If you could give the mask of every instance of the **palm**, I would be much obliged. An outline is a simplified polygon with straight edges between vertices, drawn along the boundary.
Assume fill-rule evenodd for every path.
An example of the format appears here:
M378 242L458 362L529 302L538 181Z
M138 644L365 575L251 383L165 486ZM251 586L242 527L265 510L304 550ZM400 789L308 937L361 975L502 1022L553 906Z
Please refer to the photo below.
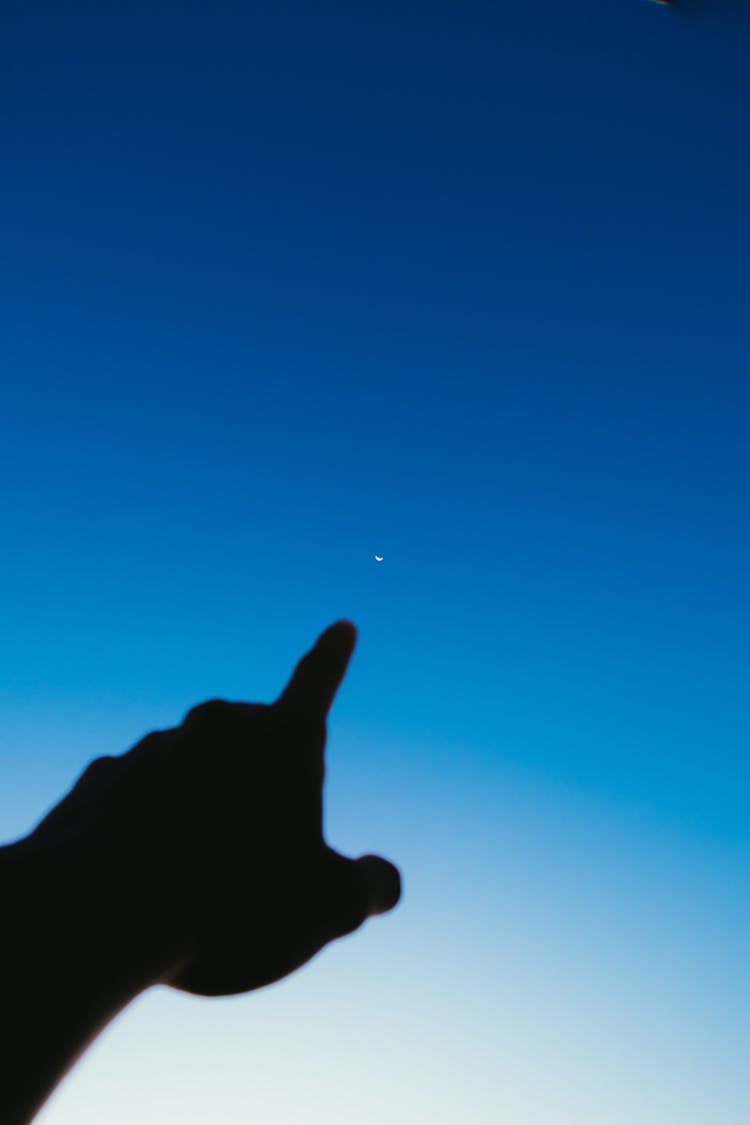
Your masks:
M327 713L348 665L355 639L353 627L344 624L331 628L299 664L277 704L262 710L243 705L207 704L192 711L183 725L199 734L201 727L225 747L232 747L248 771L245 807L238 808L234 855L228 857L226 870L233 890L224 897L195 956L169 978L168 984L190 992L214 995L247 991L278 980L309 960L331 939L353 931L372 910L372 880L378 860L368 859L363 866L352 863L325 845L322 829L322 794ZM397 871L385 864L379 875L390 880L390 907L398 896ZM262 727L260 761L256 739ZM363 877L369 863L370 879ZM259 865L253 857L264 857Z

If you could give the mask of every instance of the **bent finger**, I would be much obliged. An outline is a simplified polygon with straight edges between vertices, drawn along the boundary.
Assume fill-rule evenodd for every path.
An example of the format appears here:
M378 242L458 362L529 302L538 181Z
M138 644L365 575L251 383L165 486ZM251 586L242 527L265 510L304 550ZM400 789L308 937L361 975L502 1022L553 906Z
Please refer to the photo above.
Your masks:
M369 917L385 913L394 908L401 897L401 879L399 870L387 860L379 856L365 855L354 861L328 848L321 881L319 907L324 940L330 941L348 934L359 928Z

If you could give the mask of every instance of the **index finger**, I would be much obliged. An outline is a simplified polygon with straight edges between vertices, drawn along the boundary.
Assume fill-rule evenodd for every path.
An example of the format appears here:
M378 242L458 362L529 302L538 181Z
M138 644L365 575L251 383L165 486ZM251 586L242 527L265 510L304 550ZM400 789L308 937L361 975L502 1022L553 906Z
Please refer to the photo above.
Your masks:
M286 687L277 701L277 706L285 711L294 713L295 718L324 720L332 704L337 691L345 675L357 638L356 627L346 619L335 623L323 632L312 649L299 661Z

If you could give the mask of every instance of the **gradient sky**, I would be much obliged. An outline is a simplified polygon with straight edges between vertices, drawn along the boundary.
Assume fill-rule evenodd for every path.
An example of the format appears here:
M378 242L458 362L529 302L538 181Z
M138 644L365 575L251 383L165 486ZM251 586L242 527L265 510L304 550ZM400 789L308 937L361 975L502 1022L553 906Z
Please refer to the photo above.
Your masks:
M750 11L743 0L685 0L669 9L643 0L515 3L112 3L4 3L0 30L1 464L0 822L7 841L28 830L94 755L118 752L209 696L270 700L321 628L342 615L358 623L361 642L331 719L328 838L350 854L378 849L402 865L406 892L399 910L331 948L295 977L254 996L210 1002L154 989L112 1026L41 1114L42 1125L205 1123L388 1125L745 1125L750 1034L749 496Z

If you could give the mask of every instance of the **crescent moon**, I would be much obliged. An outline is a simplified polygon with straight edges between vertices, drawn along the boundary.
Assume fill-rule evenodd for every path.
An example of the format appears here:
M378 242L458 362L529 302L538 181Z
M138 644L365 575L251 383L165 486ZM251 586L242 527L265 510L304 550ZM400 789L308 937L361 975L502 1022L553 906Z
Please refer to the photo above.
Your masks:
M384 557L382 556L375 555L374 557L376 561L381 562L382 562Z

